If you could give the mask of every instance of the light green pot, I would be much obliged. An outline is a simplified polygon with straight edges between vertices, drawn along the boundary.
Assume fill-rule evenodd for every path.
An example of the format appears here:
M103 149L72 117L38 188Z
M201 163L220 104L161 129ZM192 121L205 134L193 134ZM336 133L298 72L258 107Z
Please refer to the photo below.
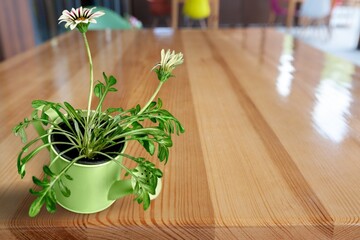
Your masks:
M64 177L63 181L66 187L68 187L71 192L70 197L65 197L61 192L57 183L54 188L58 204L70 211L78 213L93 213L101 211L107 208L114 203L115 199L111 199L109 198L111 186L117 182L121 181L121 186L123 189L123 196L132 193L132 188L130 180L120 180L121 166L114 161L108 161L108 162L96 165L87 165L75 163L67 172L74 180L69 180ZM51 163L50 168L54 173L58 173L68 165L69 161L61 157L54 161L53 159L59 155L51 144L50 154L51 158ZM122 158L118 156L117 161L121 162ZM124 152L125 147L123 149Z
M75 163L65 172L73 179L69 180L64 177L62 179L63 183L71 192L70 197L65 197L60 190L58 184L55 184L54 188L58 204L69 211L86 214L99 212L109 207L118 199L133 193L133 187L136 185L134 179L128 179L124 180L120 179L121 168L122 156L117 156L116 161L112 160L101 164L93 165L87 165ZM57 174L61 172L70 162L70 161L58 155L57 152L51 144L49 149L51 160L50 169ZM44 135L48 133L42 126L40 122L35 122L34 126L39 135L44 137L42 139L46 145L52 141L50 135L46 138ZM155 199L161 191L162 187L161 179L159 177L157 186L154 195L150 195L150 200ZM52 119L56 119L56 114L53 112L47 112L48 115L52 115ZM142 170L138 168L138 172L135 174L141 174ZM121 153L125 151L126 147L125 143ZM48 131L52 131L51 127ZM58 117L58 122L61 122Z

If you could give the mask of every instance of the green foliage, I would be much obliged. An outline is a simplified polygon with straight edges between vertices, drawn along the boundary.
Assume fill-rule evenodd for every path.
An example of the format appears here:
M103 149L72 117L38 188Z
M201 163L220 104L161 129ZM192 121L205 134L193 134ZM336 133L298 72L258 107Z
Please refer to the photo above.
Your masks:
M44 177L42 181L34 176L33 179L36 189L30 189L30 193L36 196L29 210L29 215L33 217L39 213L44 204L49 212L56 211L56 197L54 187L58 187L62 195L69 197L72 193L63 180L72 181L73 177L67 174L68 169L77 161L85 158L91 160L100 155L119 164L135 182L133 192L138 203L143 203L144 210L150 206L150 194L154 194L158 181L162 176L161 170L156 168L155 164L142 158L136 157L121 153L109 153L108 149L122 142L137 141L151 156L157 153L158 160L167 164L169 157L169 149L172 145L172 134L184 133L184 128L176 118L166 110L162 108L163 104L160 97L157 102L153 101L163 84L170 78L175 67L183 63L183 54L162 50L160 63L156 64L153 69L160 81L156 90L144 107L137 105L133 108L126 110L118 107L102 110L103 103L108 93L118 91L115 87L117 81L114 76L108 76L103 72L103 81L99 81L94 85L92 57L86 35L89 24L89 19L104 15L100 12L96 15L90 15L92 10L84 11L80 8L75 11L82 15L75 19L65 10L60 18L60 22L66 22L65 26L71 29L77 28L82 34L89 60L90 74L90 87L87 110L76 109L69 102L57 103L41 100L36 100L32 102L33 111L30 118L26 118L12 129L14 134L19 136L25 145L21 150L17 159L17 169L22 179L25 175L26 164L31 160L43 149L48 149L56 144L68 146L65 150L61 150L53 161L70 151L78 151L79 156L72 160L58 173L53 173L48 165L43 166ZM121 155L132 160L137 163L137 168L129 169L116 160L112 154ZM26 131L29 125L33 125L40 136L28 141ZM91 111L92 93L100 100L95 110ZM61 136L60 140L49 140L54 135ZM145 120L151 124L144 124Z
M103 111L102 106L104 100L108 93L118 91L114 86L117 82L114 76L109 76L103 74L104 81L98 81L94 88L94 95L99 98L99 103L95 111L91 112L90 117L86 119L84 110L75 109L69 102L57 103L41 100L32 101L33 112L30 118L26 118L13 128L13 132L20 137L25 144L18 156L17 165L20 176L24 177L26 173L25 168L26 164L38 154L41 150L46 149L55 142L48 142L44 140L53 134L60 134L66 137L68 141L60 143L69 145L68 149L58 155L77 148L81 155L69 163L60 173L56 174L47 166L43 166L44 177L40 180L34 176L33 179L36 189L30 189L30 193L36 196L29 210L29 215L33 217L39 213L44 204L48 212L56 212L56 198L54 187L58 187L62 195L66 197L71 196L71 191L66 186L64 179L72 180L72 176L67 174L67 170L77 161L83 158L92 159L99 154L105 155L109 158L115 160L109 153L103 154L105 150L121 141L137 141L151 156L157 154L159 161L166 164L169 158L169 149L172 145L172 134L179 134L184 132L184 128L178 120L166 110L162 108L163 104L160 98L156 101L151 101L143 108L139 105L127 110L120 108L109 108ZM146 209L150 206L150 194L154 194L158 181L162 176L161 170L156 168L155 164L145 159L119 153L113 153L130 159L137 163L137 168L129 169L122 165L122 166L135 182L134 189L135 200ZM41 124L46 130L44 135L28 141L25 130L29 125ZM66 124L67 129L61 128L60 123ZM39 147L36 143L43 141Z

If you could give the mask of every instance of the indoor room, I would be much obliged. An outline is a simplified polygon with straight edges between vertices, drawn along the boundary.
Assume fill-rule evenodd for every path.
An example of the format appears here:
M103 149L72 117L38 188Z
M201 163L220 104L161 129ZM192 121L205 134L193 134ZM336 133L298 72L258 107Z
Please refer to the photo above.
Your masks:
M0 159L0 239L262 239L360 239L360 0L0 0L0 151L4 153Z

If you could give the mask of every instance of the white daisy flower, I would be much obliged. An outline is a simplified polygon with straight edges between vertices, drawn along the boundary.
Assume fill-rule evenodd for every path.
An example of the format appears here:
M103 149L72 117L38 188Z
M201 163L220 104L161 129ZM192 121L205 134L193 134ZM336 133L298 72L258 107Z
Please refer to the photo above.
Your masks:
M153 69L154 69L158 76L159 81L166 81L169 77L173 77L172 76L171 72L175 69L175 67L183 63L184 59L183 60L183 55L180 51L180 53L175 53L175 51L170 52L172 51L168 50L165 52L164 48L161 51L161 59L160 63L156 64ZM154 68L160 67L157 69Z
M66 28L70 27L71 31L72 30L77 27L78 27L81 32L86 32L87 28L90 23L96 23L96 22L95 18L99 17L105 14L103 11L92 12L95 7L91 8L92 9L84 8L81 7L76 9L72 8L71 11L65 10L63 11L61 16L59 18L59 23L64 22L66 22L65 27Z

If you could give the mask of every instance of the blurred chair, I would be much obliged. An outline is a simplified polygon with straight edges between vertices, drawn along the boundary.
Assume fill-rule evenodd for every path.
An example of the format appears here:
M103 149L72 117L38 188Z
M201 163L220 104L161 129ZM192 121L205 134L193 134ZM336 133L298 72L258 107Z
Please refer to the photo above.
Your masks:
M121 15L115 12L110 9L104 7L100 7L96 6L96 11L102 11L106 14L100 18L96 19L97 23L98 24L90 24L89 26L89 30L94 30L113 29L131 29L132 27L130 23L124 18L120 16ZM92 7L87 7L90 8Z
M315 26L319 26L322 25L326 27L329 33L331 32L330 25L330 20L332 8L334 0L304 0L303 4L301 6L299 14L300 14L300 22L303 27Z
M267 22L271 25L273 25L279 17L280 18L285 18L287 14L287 9L284 5L284 0L269 0L270 8L269 21Z
M191 21L191 20L195 20L199 21L202 28L206 28L206 23L205 19L209 17L211 12L210 7L209 0L185 0L183 11L184 15Z
M152 27L157 27L160 22L160 20L165 19L166 25L169 26L171 10L171 5L169 0L147 0L149 6L150 12L153 18Z

